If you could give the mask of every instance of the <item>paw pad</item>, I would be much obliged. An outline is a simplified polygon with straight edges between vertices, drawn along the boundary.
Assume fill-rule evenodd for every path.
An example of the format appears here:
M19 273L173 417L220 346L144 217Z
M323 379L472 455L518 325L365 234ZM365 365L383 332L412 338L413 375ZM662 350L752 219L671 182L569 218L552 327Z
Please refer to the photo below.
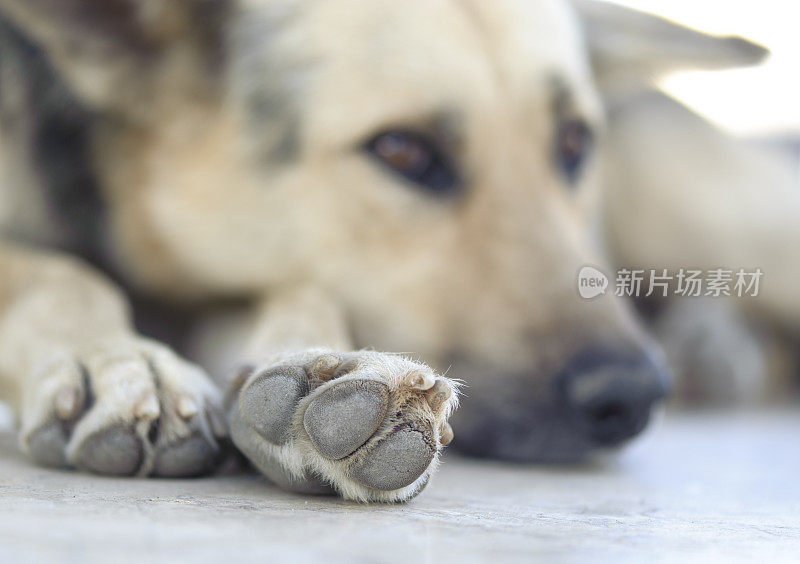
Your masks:
M240 394L239 404L243 419L254 429L271 443L278 445L284 444L289 440L291 428L292 415L299 400L308 393L308 385L304 371L298 367L279 367L258 376L247 384Z
M31 456L38 464L55 467L67 467L68 465L64 452L68 441L68 436L60 423L52 423L41 428L32 434L28 442L28 450Z
M395 430L378 444L362 462L353 469L351 474L354 479L364 485L378 490L389 491L403 488L411 484L424 473L433 460L436 453L436 447L432 444L430 435L408 426L404 426Z
M216 450L212 447L206 439L197 433L175 444L171 445L156 456L153 467L153 474L164 477L192 477L207 474L213 469L217 454Z
M349 380L325 390L308 405L304 417L304 426L315 448L324 456L332 460L338 460L350 455L368 440L378 429L385 417L388 405L388 387L381 382L364 380Z
M158 343L133 338L110 341L82 351L59 350L52 360L44 359L30 378L22 413L21 444L35 462L52 467L74 467L95 473L122 476L156 474L164 476L192 476L211 471L219 458L219 447L215 438L225 434L224 426L215 412L219 409L218 392L199 368L186 362Z
M78 458L82 467L94 473L123 476L134 475L142 464L144 454L141 442L137 436L127 429L120 427L110 427L88 437L82 444Z
M231 437L239 449L268 477L283 488L305 491L311 483L326 483L345 498L361 500L403 501L414 497L427 483L441 447L452 440L453 434L446 420L457 403L455 382L437 376L427 367L403 357L366 351L343 353L318 349L293 355L278 355L272 366L261 372L256 371L240 384L242 388L230 414Z

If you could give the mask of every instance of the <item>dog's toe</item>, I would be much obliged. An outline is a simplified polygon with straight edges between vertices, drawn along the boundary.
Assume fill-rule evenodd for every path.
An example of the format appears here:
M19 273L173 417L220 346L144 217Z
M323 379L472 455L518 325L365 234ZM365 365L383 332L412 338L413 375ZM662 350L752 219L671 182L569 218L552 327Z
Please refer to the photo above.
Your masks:
M394 430L391 434L381 441L377 445L362 462L353 469L351 475L359 483L378 490L391 491L406 487L419 478L431 464L437 451L430 430L422 431L408 425Z
M79 449L77 457L78 466L93 473L123 476L134 475L143 463L144 450L140 440L131 430L120 426L115 426L97 432L87 437Z
M288 366L273 369L251 378L245 385L239 397L239 406L243 420L261 435L273 444L282 445L289 439L292 419L298 402L308 391L308 384L305 373L299 366Z
M68 436L62 425L58 423L51 423L41 428L33 433L28 440L28 451L35 462L42 465L56 467L67 467L68 463L65 455L65 451L68 440Z
M153 475L165 477L192 477L207 474L213 470L218 453L218 449L213 446L208 440L198 434L194 434L166 448L156 456L153 467Z
M304 426L314 446L320 454L331 460L339 460L351 454L368 440L380 426L387 412L389 391L386 385L380 382L367 380L349 380L335 385L320 393L308 406L304 415Z

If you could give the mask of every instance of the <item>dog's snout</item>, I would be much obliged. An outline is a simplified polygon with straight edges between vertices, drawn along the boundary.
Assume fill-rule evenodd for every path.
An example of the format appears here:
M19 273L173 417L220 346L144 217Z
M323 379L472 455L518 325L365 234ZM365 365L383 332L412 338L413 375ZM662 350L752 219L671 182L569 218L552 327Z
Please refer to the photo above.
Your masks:
M501 373L492 378L482 378L477 374L467 380L469 387L463 407L454 414L455 444L465 454L524 462L563 463L580 462L596 448L616 446L635 436L647 426L652 409L669 391L669 373L658 352L634 345L618 345L614 347L587 347L570 356L552 372L533 374L529 372ZM460 366L466 371L471 365L463 362Z
M597 446L615 446L633 437L643 430L648 422L652 408L667 395L669 376L664 365L647 352L623 353L597 349L581 352L569 362L558 378L567 413L582 435Z

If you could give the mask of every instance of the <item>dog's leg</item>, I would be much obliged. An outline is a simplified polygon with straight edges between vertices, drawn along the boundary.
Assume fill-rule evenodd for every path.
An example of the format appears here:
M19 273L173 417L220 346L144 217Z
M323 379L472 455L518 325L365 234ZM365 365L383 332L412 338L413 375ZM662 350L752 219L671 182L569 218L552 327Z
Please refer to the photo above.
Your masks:
M35 461L49 466L73 467L103 474L180 476L197 475L211 470L219 450L215 436L224 434L224 427L215 411L219 409L219 392L200 369L179 358L164 346L137 336L132 329L126 301L119 290L73 258L21 248L0 242L0 378L5 398L13 404L19 420L21 446Z
M664 349L675 374L677 400L683 403L709 403L723 405L739 404L744 405L756 404L766 398L770 385L768 355L765 346L768 341L731 301L721 298L699 297L673 300L655 320L653 329Z
M270 301L264 308L255 327L247 356L254 362L232 383L228 406L232 441L262 472L284 488L307 492L336 492L346 498L362 501L402 501L412 498L424 488L435 469L442 446L453 438L447 419L457 403L456 383L435 373L425 365L400 355L350 350L344 319L337 306L316 291L295 291Z

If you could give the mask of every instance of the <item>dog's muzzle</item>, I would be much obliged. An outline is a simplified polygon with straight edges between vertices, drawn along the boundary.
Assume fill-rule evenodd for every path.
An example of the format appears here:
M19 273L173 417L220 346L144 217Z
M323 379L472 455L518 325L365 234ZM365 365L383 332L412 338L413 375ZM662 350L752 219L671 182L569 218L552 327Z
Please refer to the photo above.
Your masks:
M546 384L533 387L530 375L518 374L468 380L467 396L455 418L456 447L470 455L526 462L560 463L581 461L593 450L621 445L641 432L647 425L652 411L669 392L670 375L665 365L654 352L644 349L620 350L604 347L592 347L577 352L553 374L546 378Z
M667 395L669 378L666 368L646 352L621 354L605 349L593 349L577 354L556 378L557 393L567 418L571 420L576 430L594 445L604 447L616 446L639 434L647 425L653 407Z

